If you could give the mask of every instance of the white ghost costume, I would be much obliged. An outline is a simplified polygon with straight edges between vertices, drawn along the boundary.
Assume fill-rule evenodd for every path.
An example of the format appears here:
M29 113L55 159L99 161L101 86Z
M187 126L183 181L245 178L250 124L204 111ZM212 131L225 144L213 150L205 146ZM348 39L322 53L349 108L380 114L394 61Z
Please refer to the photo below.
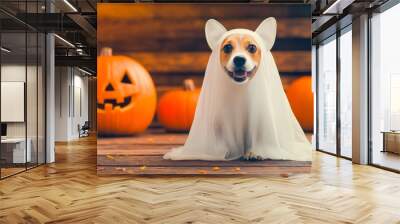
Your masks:
M208 21L205 28L207 41L212 51L207 67L192 126L184 146L173 149L164 155L164 159L179 160L199 160L222 161L239 159L249 152L261 159L310 161L312 156L312 147L295 117L292 111L284 91L274 59L270 51L275 40L276 32L276 22L274 18L268 18L261 23L255 32L245 29L235 29L228 31L218 22L212 19ZM231 34L240 34L251 35L257 43L261 51L261 60L258 68L252 79L242 84L235 83L226 73L220 62L220 51L223 40Z

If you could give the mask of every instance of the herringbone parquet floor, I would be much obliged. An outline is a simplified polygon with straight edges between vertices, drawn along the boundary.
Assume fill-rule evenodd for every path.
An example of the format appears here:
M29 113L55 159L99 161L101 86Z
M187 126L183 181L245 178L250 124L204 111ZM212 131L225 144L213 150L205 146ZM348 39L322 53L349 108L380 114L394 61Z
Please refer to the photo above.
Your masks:
M96 176L96 143L94 138L86 138L85 140L57 145L57 163L40 167L22 174L0 181L0 223L159 223L312 223L369 223L373 224L400 223L400 175L368 166L351 165L351 162L318 152L314 153L312 173L282 177L277 176L257 177L134 177L130 176L100 177Z

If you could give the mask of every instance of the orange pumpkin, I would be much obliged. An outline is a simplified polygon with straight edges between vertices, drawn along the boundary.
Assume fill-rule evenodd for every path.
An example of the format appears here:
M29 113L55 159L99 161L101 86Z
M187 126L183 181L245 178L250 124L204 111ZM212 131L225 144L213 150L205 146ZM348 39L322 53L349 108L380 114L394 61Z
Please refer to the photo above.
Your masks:
M157 116L159 121L167 130L174 131L189 131L193 121L198 98L199 96L200 90L195 88L193 80L188 79L184 81L184 89L170 91L163 95L159 101L157 112Z
M149 126L153 119L156 107L156 91L151 77L144 67L137 62L130 58L125 56L113 56L111 48L104 48L97 60L97 70L98 74L97 89L97 104L98 130L99 134L114 135L129 135L143 132Z
M313 107L314 109L313 100L313 95L311 87L312 85L311 76L304 76L293 81L287 88L286 93L292 109L297 119L304 130L309 131L313 131Z

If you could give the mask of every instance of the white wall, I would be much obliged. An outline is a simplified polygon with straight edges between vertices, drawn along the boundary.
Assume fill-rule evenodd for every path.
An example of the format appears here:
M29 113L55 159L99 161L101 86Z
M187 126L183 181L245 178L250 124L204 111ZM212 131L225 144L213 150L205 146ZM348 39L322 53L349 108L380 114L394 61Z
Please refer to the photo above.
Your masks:
M1 66L1 81L11 81L26 82L25 78L26 74L26 69L25 65L11 64L6 64ZM25 137L25 122L7 122L7 133L8 137ZM27 88L27 94L28 100L27 98L28 107L36 107L36 88ZM36 113L28 113L28 122L36 122L37 117ZM36 74L36 67L32 66L28 66L27 69L29 79L30 75L31 74ZM29 83L29 87L36 86L36 80L28 79ZM28 124L28 128L34 126ZM6 110L8 108L2 108L2 110ZM35 128L36 130L36 125Z
M2 65L1 68L1 77L2 81L20 81L25 82L25 64L23 65L14 64L11 64L7 65Z
M69 73L69 69L66 67L56 67L55 70L55 141L64 141L68 140L69 125L68 124L69 111L68 110L69 106L68 101L69 100L68 91L70 80Z
M3 64L1 67L1 81L22 82L26 83L26 108L22 108L22 110L26 110L27 120L22 122L7 122L7 137L12 138L21 138L28 137L32 154L32 161L35 162L38 157L40 163L44 163L44 152L45 148L44 135L45 134L44 127L45 124L44 111L44 75L41 67L32 66L28 65L27 67L23 64ZM1 110L10 110L10 108L1 108ZM1 97L7 97L6 95ZM37 157L37 153L40 155Z
M67 141L79 138L78 125L83 125L88 119L88 78L82 75L85 75L75 68L69 67L56 67L55 100L55 141Z
M1 81L18 81L25 82L25 65L20 65L16 64L12 65L8 65L2 65L1 68ZM11 123L7 123L7 137L25 137L25 123L23 122L13 122ZM7 108L2 108L0 109L4 110Z

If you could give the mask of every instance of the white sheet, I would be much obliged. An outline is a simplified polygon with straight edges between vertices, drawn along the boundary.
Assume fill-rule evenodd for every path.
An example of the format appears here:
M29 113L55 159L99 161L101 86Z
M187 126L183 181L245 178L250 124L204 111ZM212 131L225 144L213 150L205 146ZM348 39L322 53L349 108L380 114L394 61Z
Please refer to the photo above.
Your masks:
M248 150L265 159L310 161L312 156L312 147L305 135L294 115L284 92L277 68L270 50L274 42L276 33L276 19L270 18L263 21L255 32L244 29L237 29L226 31L224 27L215 20L208 20L206 27L206 34L208 43L213 50L209 59L193 123L188 137L183 147L173 149L164 155L164 159L179 160L234 160L243 156ZM261 61L255 76L248 82L240 85L233 82L224 71L219 59L220 46L223 40L230 34L247 34L252 36L261 47Z

